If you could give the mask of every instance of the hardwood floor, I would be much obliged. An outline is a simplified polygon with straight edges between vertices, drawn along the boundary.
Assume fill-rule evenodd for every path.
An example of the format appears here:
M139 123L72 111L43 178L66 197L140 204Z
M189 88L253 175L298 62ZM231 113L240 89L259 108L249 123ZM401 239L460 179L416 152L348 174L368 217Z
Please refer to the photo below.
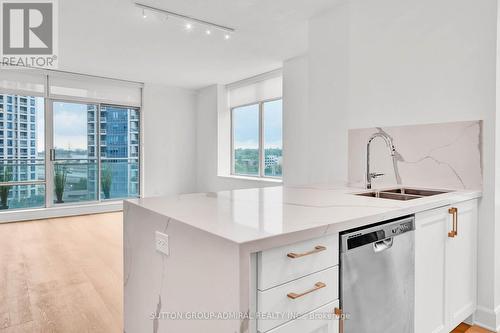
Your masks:
M467 331L471 326L463 323L461 324L456 328L451 332L453 333L463 333L467 332Z
M61 333L81 332L104 333L123 332L122 321L123 280L122 275L122 213L112 213L17 223L0 224L0 333L63 332ZM488 333L488 331L462 324L452 333Z
M471 326L463 323L458 326L458 327L454 329L451 333L494 333L492 332L476 326Z
M114 213L16 223L0 224L0 333L21 332L123 332L122 325L122 213Z

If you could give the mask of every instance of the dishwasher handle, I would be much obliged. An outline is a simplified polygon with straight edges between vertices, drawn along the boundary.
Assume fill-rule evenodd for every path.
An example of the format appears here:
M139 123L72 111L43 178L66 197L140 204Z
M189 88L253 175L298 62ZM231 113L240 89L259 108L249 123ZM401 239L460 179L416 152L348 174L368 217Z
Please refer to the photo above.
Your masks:
M382 252L392 247L394 240L394 238L392 237L380 241L374 242L373 245L374 252L377 253Z

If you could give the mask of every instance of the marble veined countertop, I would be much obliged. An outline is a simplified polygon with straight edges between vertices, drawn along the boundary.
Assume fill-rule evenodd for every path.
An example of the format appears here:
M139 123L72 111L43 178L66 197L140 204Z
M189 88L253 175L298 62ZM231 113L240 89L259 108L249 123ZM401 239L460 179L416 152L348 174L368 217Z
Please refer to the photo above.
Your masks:
M438 195L406 201L402 201L352 195L368 190L349 187L323 185L304 187L273 187L202 193L187 194L168 197L153 197L130 200L126 203L136 205L238 244L245 244L286 235L316 230L325 233L337 232L451 204L480 197L482 192L471 190L458 190Z

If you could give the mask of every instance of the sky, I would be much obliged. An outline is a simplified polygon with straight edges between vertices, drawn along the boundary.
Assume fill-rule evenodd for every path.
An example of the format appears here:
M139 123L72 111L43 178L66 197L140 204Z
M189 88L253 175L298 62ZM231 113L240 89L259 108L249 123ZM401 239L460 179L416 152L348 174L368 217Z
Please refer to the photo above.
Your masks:
M87 104L56 102L53 104L54 122L54 144L55 148L64 149L80 149L87 150Z
M257 149L259 140L259 109L258 105L251 105L233 109L234 143L234 148L250 148ZM277 101L266 102L264 106L264 148L282 148L282 100L275 100Z
M55 148L67 149L69 146L73 149L87 149L87 104L56 102L53 104L54 120L54 144ZM45 141L44 132L45 134L44 121L45 112L44 103L44 98L36 97L37 136L37 152L45 152Z

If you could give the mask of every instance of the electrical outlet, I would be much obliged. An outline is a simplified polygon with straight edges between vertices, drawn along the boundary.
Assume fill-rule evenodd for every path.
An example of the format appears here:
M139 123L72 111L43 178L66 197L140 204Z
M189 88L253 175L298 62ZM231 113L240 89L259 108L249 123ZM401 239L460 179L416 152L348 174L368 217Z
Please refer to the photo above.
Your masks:
M155 236L156 244L156 250L168 256L169 254L169 236L166 234L156 231L156 238Z

